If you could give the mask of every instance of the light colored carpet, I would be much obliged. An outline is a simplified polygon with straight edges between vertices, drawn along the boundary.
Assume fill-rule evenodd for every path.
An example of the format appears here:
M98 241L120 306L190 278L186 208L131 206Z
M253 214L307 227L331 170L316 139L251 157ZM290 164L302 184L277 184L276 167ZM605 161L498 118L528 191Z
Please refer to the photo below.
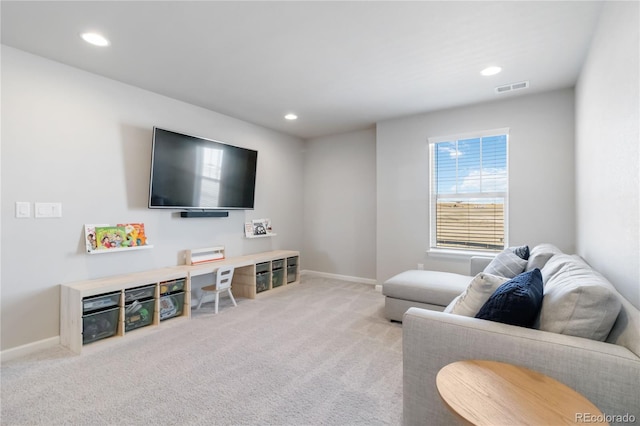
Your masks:
M255 300L239 299L236 309L227 298L221 299L220 313L214 316L211 304L205 304L200 311L193 311L192 319L161 327L150 333L131 333L114 344L86 346L87 350L79 357L62 348L53 348L31 356L2 364L1 389L1 425L148 425L400 425L402 415L402 326L383 318L383 296L369 285L304 276L301 283L277 290Z

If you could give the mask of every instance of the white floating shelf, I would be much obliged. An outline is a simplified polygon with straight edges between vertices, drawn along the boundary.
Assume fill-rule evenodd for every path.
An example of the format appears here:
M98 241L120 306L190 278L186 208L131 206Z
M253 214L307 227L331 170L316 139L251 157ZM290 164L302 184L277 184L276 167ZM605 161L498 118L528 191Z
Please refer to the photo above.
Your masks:
M245 236L245 238L249 239L262 238L275 236L278 234L274 233L268 233L270 234L255 235L249 236Z
M102 249L87 251L88 254L101 254L117 252L131 251L147 249L153 248L153 245L145 245L143 246L125 247L105 249Z

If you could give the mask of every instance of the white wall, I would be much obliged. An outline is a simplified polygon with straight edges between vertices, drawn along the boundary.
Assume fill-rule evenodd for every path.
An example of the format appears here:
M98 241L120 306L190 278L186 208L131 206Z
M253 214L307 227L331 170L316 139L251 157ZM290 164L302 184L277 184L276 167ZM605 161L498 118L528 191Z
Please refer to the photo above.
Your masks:
M553 243L568 252L576 251L607 276L629 300L640 308L640 215L638 91L638 11L637 2L612 2L604 5L602 19L576 90L574 120L574 91L568 89L379 122L376 129L304 141L2 46L1 264L2 350L59 335L59 283L180 264L183 249L223 243L231 255L283 248L302 250L302 268L323 272L383 281L392 275L425 262L426 268L466 273L468 259L425 257L429 236L427 138L476 130L510 127L510 244ZM157 125L260 150L256 211L231 212L228 219L182 219L169 212L146 209L152 125ZM122 222L144 221L155 249L93 256L84 254L83 224ZM60 201L63 205L62 219L14 219L15 201ZM242 223L256 217L271 217L277 236L271 239L243 240Z
M429 244L428 183L429 175L427 138L498 128L509 127L509 245L527 244L532 247L542 242L550 242L569 252L575 251L574 154L574 93L572 88L540 94L511 98L507 96L504 100L385 121L377 124L377 280L382 282L398 272L416 268L418 263L424 263L426 269L468 273L468 258L448 258L424 256Z
M182 264L183 250L190 248L225 245L229 256L282 248L300 250L302 246L302 218L303 142L296 138L94 75L7 47L2 45L2 272L2 350L11 348L59 335L59 283ZM152 129L154 125L259 150L255 211L231 211L229 218L210 218L184 219L169 211L147 209L147 203ZM84 224L133 222L144 221L153 249L132 252L89 255L84 253ZM15 201L42 202L62 202L63 217L59 219L15 219L14 210ZM260 217L270 217L277 236L269 239L247 240L243 238L243 222Z
M371 129L315 139L307 141L305 157L304 210L305 240L304 238L305 269L355 278L375 279L376 270L375 223L376 151L375 130Z
M640 165L639 54L640 5L636 2L605 2L598 27L576 89L576 148L577 250L591 265L606 276L630 302L640 309Z

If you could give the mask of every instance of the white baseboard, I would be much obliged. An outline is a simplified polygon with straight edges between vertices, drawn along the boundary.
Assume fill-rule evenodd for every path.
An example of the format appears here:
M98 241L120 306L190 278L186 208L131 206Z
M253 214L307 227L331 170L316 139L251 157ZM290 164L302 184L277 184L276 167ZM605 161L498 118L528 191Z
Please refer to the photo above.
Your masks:
M0 352L0 356L1 362L8 361L40 351L46 349L60 345L60 336L56 336L51 338L45 339L20 346L2 351Z
M0 352L0 362L8 361L18 358L46 349L60 345L60 336L56 336L9 349ZM374 286L376 290L380 290L381 286L377 284L377 280L373 279L358 277L336 274L307 270L300 270L301 275L315 276L320 277L359 283Z
M354 282L375 286L377 285L377 280L373 279L358 277L343 275L321 272L317 271L305 270L300 270L302 275L314 276L326 278L336 279L345 281Z

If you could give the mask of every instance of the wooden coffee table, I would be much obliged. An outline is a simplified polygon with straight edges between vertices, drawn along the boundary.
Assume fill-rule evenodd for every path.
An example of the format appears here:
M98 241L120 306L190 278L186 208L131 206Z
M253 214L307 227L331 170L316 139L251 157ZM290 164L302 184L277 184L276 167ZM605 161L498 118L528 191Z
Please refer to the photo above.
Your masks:
M506 363L482 360L467 360L452 363L442 368L437 375L436 384L441 397L452 411L473 425L548 425L584 423L607 424L601 411L582 395L569 387L543 374L521 367Z

